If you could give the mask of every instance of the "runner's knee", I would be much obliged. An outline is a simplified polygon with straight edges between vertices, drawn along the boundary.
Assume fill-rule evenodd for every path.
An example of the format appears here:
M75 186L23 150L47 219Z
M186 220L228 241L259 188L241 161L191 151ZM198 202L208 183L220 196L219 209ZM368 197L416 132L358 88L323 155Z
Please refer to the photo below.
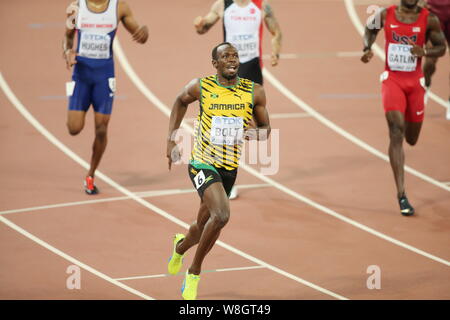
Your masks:
M403 125L397 124L393 123L395 124L389 124L389 132L390 138L392 142L402 142L404 135L404 130L405 130Z
M99 124L101 125L97 125L95 129L95 133L97 138L106 138L107 132L107 125L105 124Z
M406 136L405 139L408 144L412 146L413 146L417 143L418 139L418 135L417 137L410 137Z
M74 136L78 134L82 131L83 127L83 125L75 124L75 125L71 123L68 122L67 125L68 130L70 135Z
M228 223L230 214L228 209L223 208L223 209L214 210L216 211L211 215L213 226L218 229L220 229L222 228Z

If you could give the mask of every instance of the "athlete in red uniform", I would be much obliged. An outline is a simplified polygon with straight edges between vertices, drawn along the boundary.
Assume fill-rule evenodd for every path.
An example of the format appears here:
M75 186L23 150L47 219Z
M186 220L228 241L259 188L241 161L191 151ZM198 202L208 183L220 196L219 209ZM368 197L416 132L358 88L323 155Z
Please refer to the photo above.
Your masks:
M389 156L396 184L401 213L406 216L413 215L414 211L406 196L404 184L404 162L403 139L405 138L408 144L415 145L419 136L424 116L424 108L425 82L421 66L422 57L438 57L445 54L445 39L440 27L438 18L426 9L418 6L418 0L401 0L400 5L381 10L376 14L373 20L366 27L364 37L364 53L361 59L364 63L369 62L373 56L371 48L376 39L378 33L381 28L385 29L386 53L386 61L385 70L381 76L382 86L382 100L389 129L390 142L389 149ZM431 41L432 47L424 49L424 45L427 41Z

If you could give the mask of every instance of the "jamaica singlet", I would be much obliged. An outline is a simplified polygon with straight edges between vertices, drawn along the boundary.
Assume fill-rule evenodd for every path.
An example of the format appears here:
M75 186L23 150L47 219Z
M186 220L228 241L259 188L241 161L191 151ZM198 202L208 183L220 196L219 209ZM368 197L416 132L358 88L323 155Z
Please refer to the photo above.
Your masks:
M200 100L200 108L195 129L194 146L191 157L192 160L228 170L238 169L242 146L244 130L252 118L253 108L253 98L254 82L243 78L238 78L236 86L224 86L219 83L216 75L200 78L201 95Z

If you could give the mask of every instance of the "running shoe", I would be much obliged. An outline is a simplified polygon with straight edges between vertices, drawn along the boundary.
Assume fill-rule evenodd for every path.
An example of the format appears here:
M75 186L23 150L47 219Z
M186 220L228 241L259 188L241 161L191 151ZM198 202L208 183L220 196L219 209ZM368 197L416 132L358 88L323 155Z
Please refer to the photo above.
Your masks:
M238 194L237 187L233 186L230 192L229 199L230 200L236 199L238 196Z
M184 300L196 300L197 294L198 284L200 280L200 276L199 275L189 274L187 270L186 273L185 278L184 280L181 291L182 291L182 296Z
M183 260L183 256L185 255L181 255L176 252L176 246L178 242L185 238L185 234L177 234L174 236L173 243L173 251L172 255L169 259L168 266L168 270L169 274L176 275L180 270L182 266Z
M399 203L401 211L401 214L405 216L410 216L414 214L414 209L409 202L405 194L403 196L399 198Z
M94 195L98 193L99 192L97 188L94 183L94 178L90 176L87 176L84 182L84 189L86 193L90 195Z

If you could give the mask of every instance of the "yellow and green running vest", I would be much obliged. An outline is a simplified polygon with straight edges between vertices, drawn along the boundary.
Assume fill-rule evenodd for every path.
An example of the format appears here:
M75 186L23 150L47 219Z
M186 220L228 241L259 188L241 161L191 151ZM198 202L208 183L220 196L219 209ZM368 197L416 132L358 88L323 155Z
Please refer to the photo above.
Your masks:
M253 112L253 99L254 83L248 79L238 78L235 86L224 86L219 83L216 75L200 78L201 97L200 98L200 108L195 127L194 147L191 156L191 160L211 165L217 168L223 168L228 170L232 170L238 168L243 141L243 133L252 118Z

